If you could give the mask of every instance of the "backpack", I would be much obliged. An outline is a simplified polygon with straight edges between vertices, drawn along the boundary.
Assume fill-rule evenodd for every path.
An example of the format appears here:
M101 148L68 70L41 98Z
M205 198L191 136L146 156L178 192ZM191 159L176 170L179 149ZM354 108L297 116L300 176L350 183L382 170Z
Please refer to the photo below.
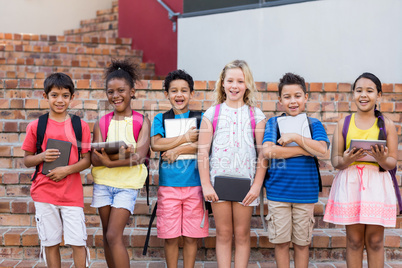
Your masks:
M150 237L150 234L153 222L156 216L157 206L157 202L156 202L149 221L148 229L145 242L144 244L143 253L144 257L146 255ZM175 118L175 114L173 109L170 109L170 110L162 114L162 124L164 130L165 128L165 119L173 119ZM197 120L197 129L199 129L201 124L201 120L202 112L190 111L189 114L189 118L194 118L194 116ZM161 155L164 152L160 152ZM162 161L160 156L160 162Z
M102 140L105 142L107 138L109 126L115 112L111 112L101 117L99 121L99 127L101 132ZM136 142L138 141L139 134L143 124L144 119L144 115L141 114L133 110L132 109L133 127L133 135ZM150 151L149 149L146 158L144 162L145 166L147 167L148 175L145 182L147 197L147 204L149 207L149 167Z
M399 209L399 213L402 213L402 202L401 195L399 189L398 182L396 178L396 174L397 168L396 166L394 169L388 171L390 174L392 179L395 192L398 202ZM344 141L344 147L346 151L346 141L347 135L349 128L350 122L352 115L349 115L345 117L344 126L343 124L342 134ZM386 137L387 137L387 133L385 127L385 123L384 125L384 129L383 129L385 136ZM385 122L384 117L381 115L382 120Z
M37 132L37 136L36 149L37 149L36 154L39 154L43 152L41 147L43 143L48 121L49 116L49 112L45 114L41 115L38 120ZM71 121L72 123L73 129L77 142L78 158L80 158L80 156L82 149L81 145L82 141L82 132L81 121L80 117L72 114L70 114ZM37 165L35 171L35 172L31 180L32 181L34 181L39 171L39 165Z

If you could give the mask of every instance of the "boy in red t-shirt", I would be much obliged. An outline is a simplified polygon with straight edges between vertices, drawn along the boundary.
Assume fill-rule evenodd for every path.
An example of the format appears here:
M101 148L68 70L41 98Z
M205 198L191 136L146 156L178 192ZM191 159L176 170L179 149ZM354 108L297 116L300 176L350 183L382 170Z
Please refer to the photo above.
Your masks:
M87 237L83 207L83 189L81 181L80 172L90 166L90 142L91 136L88 124L81 120L82 132L81 159L78 154L77 142L70 117L67 110L74 97L74 84L70 77L62 73L54 73L47 77L44 83L44 91L43 96L48 102L50 107L46 130L41 148L42 152L38 154L36 149L38 119L29 124L26 131L26 137L21 148L25 151L24 160L25 167L34 167L39 165L39 171L31 186L31 196L34 201L36 213L35 217L39 238L41 242L41 251L48 267L61 267L60 247L63 231L65 244L71 245L73 250L73 256L75 267L84 267L88 264L89 256L86 246ZM43 162L52 162L58 158L60 153L58 149L46 149L48 139L54 139L71 142L72 143L68 165L55 168L46 175L42 174Z

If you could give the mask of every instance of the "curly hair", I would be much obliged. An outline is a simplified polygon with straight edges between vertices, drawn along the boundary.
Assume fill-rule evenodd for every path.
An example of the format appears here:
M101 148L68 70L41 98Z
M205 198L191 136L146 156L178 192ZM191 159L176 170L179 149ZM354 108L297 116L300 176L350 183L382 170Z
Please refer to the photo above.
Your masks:
M190 90L190 92L193 92L194 88L194 82L192 76L187 73L186 71L179 69L169 73L166 77L163 83L163 85L164 89L167 93L170 87L170 83L175 80L183 80L187 82L189 86Z
M226 65L220 73L219 77L216 82L215 86L214 93L215 104L219 104L224 103L227 97L223 87L223 83L226 76L226 71L230 69L240 68L244 74L246 87L246 91L243 97L244 103L250 106L255 106L256 104L257 93L258 91L254 81L252 73L247 63L243 60L234 60Z
M285 73L281 79L280 78L280 82L278 86L279 92L279 96L281 96L282 90L285 85L299 85L302 89L305 95L307 93L306 84L304 78L299 75L292 73Z
M111 63L106 69L104 76L106 80L106 85L108 85L109 81L113 80L114 79L124 79L126 82L130 87L130 88L134 88L135 83L139 81L140 79L141 74L139 65L130 61L129 59L119 60L117 60L113 59Z

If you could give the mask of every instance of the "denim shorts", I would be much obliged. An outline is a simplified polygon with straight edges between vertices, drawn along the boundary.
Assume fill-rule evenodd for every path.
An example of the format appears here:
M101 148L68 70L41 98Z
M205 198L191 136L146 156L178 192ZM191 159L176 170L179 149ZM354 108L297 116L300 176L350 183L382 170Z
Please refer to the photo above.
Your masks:
M111 207L118 208L123 208L128 210L132 214L133 214L136 201L139 191L139 189L134 189L118 188L104 185L96 184L94 182L93 193L93 197L91 207L99 208L110 205Z

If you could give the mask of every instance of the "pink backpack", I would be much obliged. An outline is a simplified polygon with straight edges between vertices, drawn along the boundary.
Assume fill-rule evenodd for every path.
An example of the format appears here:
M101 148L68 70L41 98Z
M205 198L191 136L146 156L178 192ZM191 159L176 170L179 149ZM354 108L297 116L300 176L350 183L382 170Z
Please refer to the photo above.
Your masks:
M115 112L111 112L101 117L100 122L99 120L99 125L102 137L102 140L105 142L107 138L108 130L109 126ZM133 110L132 112L133 120L133 132L135 141L137 142L138 140L139 133L142 127L144 116L141 114Z
M214 134L217 126L219 114L220 112L221 104L217 104L215 108L215 112L213 120L213 132ZM256 125L254 113L254 107L250 106L249 108L250 114L251 127L252 127L253 133L254 139L255 137L255 131Z

